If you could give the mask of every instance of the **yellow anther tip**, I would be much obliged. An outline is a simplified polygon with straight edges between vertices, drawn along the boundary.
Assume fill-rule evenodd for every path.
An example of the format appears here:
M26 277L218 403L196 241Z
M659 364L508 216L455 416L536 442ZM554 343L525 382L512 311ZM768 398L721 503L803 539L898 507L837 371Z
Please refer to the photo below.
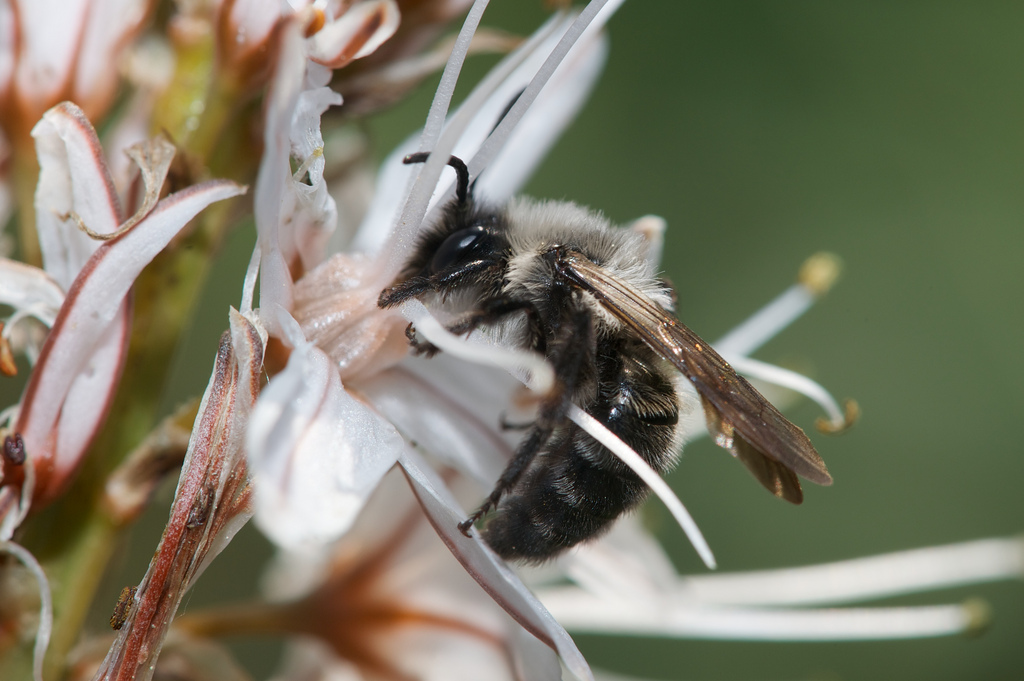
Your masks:
M844 418L842 422L837 423L820 417L815 424L818 431L827 434L837 434L843 432L851 427L859 420L861 413L859 405L854 399L847 399L844 403Z
M819 252L806 260L800 268L798 279L799 283L808 289L814 295L819 297L828 292L840 275L842 270L842 261L837 255L827 252Z
M967 616L967 621L965 633L970 636L982 635L990 626L993 618L992 609L988 602L981 599L970 599L963 602L963 607Z

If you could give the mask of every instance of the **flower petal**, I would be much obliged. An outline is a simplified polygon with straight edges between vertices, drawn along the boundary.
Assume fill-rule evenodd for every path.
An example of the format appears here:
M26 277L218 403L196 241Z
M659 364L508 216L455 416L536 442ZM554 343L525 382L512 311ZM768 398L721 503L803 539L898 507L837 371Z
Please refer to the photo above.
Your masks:
M1024 577L1024 540L1016 537L985 539L909 550L817 565L770 570L687 577L680 584L685 595L705 603L757 606L773 605L780 606L833 604L883 598L991 581Z
M467 163L471 175L478 175L489 166L494 157L507 146L512 133L556 72L566 63L571 61L597 34L617 10L624 0L592 0L583 9L561 37L538 71L485 141L476 155Z
M365 673L359 678L474 679L498 681L560 679L561 667L554 652L520 627L462 568L435 532L403 474L395 467L385 476L350 531L324 555L280 553L264 584L271 589L274 602L286 596L291 603L282 603L303 634L313 634L331 646L309 649L307 642L291 647L286 661L287 678L321 678L357 667ZM452 476L453 485L461 480Z
M151 678L166 635L183 597L201 573L251 514L251 494L243 449L246 427L259 384L266 335L259 326L232 309L230 315L231 332L223 334L212 374L197 415L176 490L169 521L155 554L135 596L135 601L95 679L144 681Z
M313 36L307 40L309 59L333 69L341 68L355 59L369 55L394 34L400 24L400 12L394 0L366 0L352 5L337 19L329 22Z
M23 103L31 111L41 111L50 103L57 101L71 80L75 57L80 45L90 6L90 0L21 0L16 3L20 42L15 83Z
M383 311L376 305L380 290L372 284L378 264L370 259L338 253L298 281L294 289L294 314L301 326L304 336L327 354L335 364L342 380L353 380L372 375L401 361L408 354L408 341L405 334L406 321L393 311Z
M585 660L566 631L501 559L488 548L474 531L470 538L458 531L458 525L465 517L463 510L446 489L436 473L429 468L415 452L405 449L399 461L409 482L438 534L469 574L524 628L557 653L570 672L582 681L593 681L593 675Z
M285 4L277 0L224 0L221 4L219 18L219 38L218 45L221 50L227 52L230 59L237 59L242 55L260 49L268 38L280 17Z
M709 607L689 604L684 607L668 605L665 600L636 602L600 601L578 591L565 590L557 596L548 593L544 601L567 627L578 632L694 639L763 641L828 641L885 640L955 635L978 629L984 616L969 604L912 607L805 610Z
M289 179L283 199L280 243L287 262L296 257L300 259L303 272L318 266L324 259L327 243L337 224L337 208L324 180L324 144L320 127L322 114L328 107L342 104L341 96L324 86L305 88L298 96L288 133L291 141L291 154L301 162L300 169ZM322 81L330 80L330 72L311 64L307 70L307 87L313 71L324 71Z
M50 434L55 437L53 462L56 478L51 480L47 496L38 497L45 504L63 487L62 476L70 473L74 470L103 420L112 400L121 375L122 363L130 336L131 306L127 299L123 299L121 307L86 361L81 367L71 383L62 404L56 427Z
M439 192L438 181L451 153L467 156L461 144L476 145L464 135L471 124L493 127L499 113L513 96L514 92L509 92L487 123L479 122L481 109L521 62L539 53L544 54L550 38L566 26L555 16L538 30L524 45L501 61L482 83L478 84L441 131L439 117L444 117L461 68L461 61L469 47L478 14L487 3L478 1L470 12L450 58L427 119L421 139L412 150L431 151L432 155L423 165L415 170L415 181L410 184L403 182L398 186L409 187L397 205L376 211L371 207L359 236L366 230L382 233L394 245L388 250L388 266L382 273L382 279L390 279L405 261L428 208L452 193L451 187ZM367 222L383 218L385 222L375 228ZM357 245L364 243L357 239Z
M0 258L0 303L14 308L16 314L33 316L49 327L53 325L64 299L64 293L60 286L41 269L5 258Z
M435 381L423 378L404 366L381 373L361 387L361 391L373 402L375 408L386 418L393 423L408 441L414 442L439 461L468 475L485 487L498 478L512 455L513 446L496 431L500 409L487 409L485 405L493 400L483 399L480 409L464 404L467 394L458 389L447 391ZM440 356L428 362L421 362L417 365L425 369L447 357ZM489 380L472 380L472 386L493 385ZM496 404L505 405L509 393L502 391L503 400ZM482 412L494 411L494 420L489 420ZM434 366L435 374L446 373L445 369ZM452 366L448 361L445 368L450 370ZM481 397L478 390L474 396Z
M36 221L45 269L63 289L68 289L85 263L101 244L80 231L69 215L74 212L92 231L102 234L113 233L119 225L122 209L104 160L103 150L91 124L80 109L72 103L64 102L47 111L33 130L40 167L40 177L35 197Z
M1019 538L994 538L803 567L729 574L658 578L660 586L648 589L649 557L618 574L585 563L603 552L616 559L605 567L630 564L629 546L601 546L605 540L577 551L574 576L583 575L580 587L556 585L539 589L540 598L569 629L587 632L730 640L869 640L951 635L978 630L986 621L985 610L970 602L964 604L900 608L836 608L817 610L782 609L778 606L821 605L880 598L997 580L1019 578L1024 572L1024 542Z
M477 187L480 196L496 202L505 202L520 191L585 103L603 70L609 49L607 37L601 33L593 33L590 40L581 40L554 73L551 80L525 114L503 148L487 166L487 171L481 174ZM502 103L502 109L491 115L494 122L511 100L509 96ZM525 71L521 67L505 85L512 85ZM526 79L513 94L517 93L529 83Z
M266 386L253 414L248 435L248 453L256 487L256 523L271 540L283 547L298 550L316 549L346 533L381 478L394 463L405 444L393 426L344 390L333 363L322 351L305 342L293 350L286 368Z
M288 310L292 308L292 279L289 268L295 252L284 252L284 244L295 242L281 238L281 226L286 218L283 207L292 180L290 164L291 141L290 136L292 120L303 87L306 69L304 53L297 23L293 20L285 23L281 31L277 65L266 99L264 138L264 150L257 177L254 196L254 211L261 255L260 294L263 324L273 336L280 336L277 312L278 307Z
M199 212L211 203L240 194L244 189L228 181L211 181L176 193L162 200L146 219L125 235L102 245L88 261L72 285L31 376L14 431L21 433L37 473L37 498L49 499L59 491L89 445L92 435L101 422L116 383L127 338L127 311L125 299L132 284L145 265ZM43 479L46 473L56 474L51 484ZM68 428L66 438L61 428Z
M150 0L92 0L89 5L82 37L76 54L74 80L71 91L73 99L94 116L107 109L115 94L120 72L115 66L120 52L141 27L151 4Z
M529 41L503 60L447 121L443 140L432 141L413 135L385 160L378 176L378 191L354 240L355 249L374 252L381 248L402 213L401 224L409 224L417 213L412 205L403 211L402 198L412 176L419 172L417 183L438 177L429 168L415 169L400 162L404 156L420 149L423 143L436 148L445 159L449 152L464 159L473 158L507 108L531 82L573 23L573 18L556 16L535 32ZM519 190L585 101L603 67L607 53L607 41L594 29L586 32L554 73L553 80L528 110L518 132L503 144L504 151L495 159L498 170L480 174L479 193L494 201L506 200ZM453 193L453 182L436 185L426 208L430 210ZM399 237L397 241L405 246L389 258L391 263L404 261L412 240ZM614 2L597 19L594 28L605 21L618 3Z
M639 515L628 515L617 520L612 529L598 540L582 544L561 559L560 564L566 575L582 588L598 597L631 599L636 597L657 598L677 589L678 573L662 547L649 532L643 529Z

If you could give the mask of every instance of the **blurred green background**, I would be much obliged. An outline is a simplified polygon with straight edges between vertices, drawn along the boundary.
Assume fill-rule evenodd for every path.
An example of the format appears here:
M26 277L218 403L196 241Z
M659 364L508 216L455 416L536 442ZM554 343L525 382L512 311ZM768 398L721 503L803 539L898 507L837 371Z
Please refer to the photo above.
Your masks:
M653 212L668 219L665 272L679 290L679 316L703 337L715 340L790 284L804 258L820 250L832 250L845 260L845 276L825 300L756 355L763 360L802 367L839 397L856 397L864 412L860 423L844 436L813 436L836 481L832 488L808 487L802 508L772 499L738 464L706 441L691 445L671 480L711 543L722 571L793 566L1018 532L1024 528L1024 448L1019 441L1024 357L1011 353L1021 345L1024 238L1024 5L942 3L689 2L633 0L611 20L611 59L591 102L527 188L535 196L570 199L602 209L619 222ZM891 600L885 603L938 603L980 596L994 606L994 624L982 637L877 643L758 644L577 637L591 664L616 672L657 679L998 679L1024 676L1024 590L1019 583L1001 583ZM203 390L228 304L235 303L253 237L240 233L223 257L180 361L168 405ZM243 552L268 553L255 532L248 529L201 581L189 605L247 596L257 575L237 573ZM422 122L435 84L432 80L409 101L375 120L370 128L379 158ZM153 511L154 528L138 530L95 620L101 627L120 588L141 576L166 513L166 505ZM545 17L540 1L495 0L483 23L527 34ZM700 573L703 567L659 503L646 509L681 571ZM495 60L471 59L464 82L471 83ZM809 430L817 411L805 404L790 415ZM266 646L242 647L250 659Z

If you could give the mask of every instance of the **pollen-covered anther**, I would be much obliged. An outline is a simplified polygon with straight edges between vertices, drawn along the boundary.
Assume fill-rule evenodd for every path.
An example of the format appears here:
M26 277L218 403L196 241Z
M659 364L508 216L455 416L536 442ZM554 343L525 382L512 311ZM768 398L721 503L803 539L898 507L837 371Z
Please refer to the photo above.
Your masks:
M3 461L12 465L17 466L23 465L26 459L26 453L24 440L18 432L4 436L2 450Z
M17 367L14 358L13 351L7 338L4 334L4 323L0 321L0 372L7 376L15 376L17 373Z
M323 28L326 22L326 16L324 12L321 8L311 8L304 29L304 37L308 38L313 36Z
M798 278L799 283L806 288L816 297L820 297L826 294L838 279L842 271L842 260L835 254L828 252L819 252L808 258L802 265L799 271Z
M828 419L820 416L815 422L815 426L818 431L827 434L836 434L844 432L851 427L859 420L861 412L859 405L855 399L846 399L843 404L843 418L840 420Z
M963 607L967 615L967 624L965 629L965 633L970 636L977 636L983 634L991 626L993 618L992 607L987 601L977 598L971 598L963 602Z
M319 159L324 158L324 151L323 146L319 146L305 159L293 174L293 179L300 182L304 180L312 165Z

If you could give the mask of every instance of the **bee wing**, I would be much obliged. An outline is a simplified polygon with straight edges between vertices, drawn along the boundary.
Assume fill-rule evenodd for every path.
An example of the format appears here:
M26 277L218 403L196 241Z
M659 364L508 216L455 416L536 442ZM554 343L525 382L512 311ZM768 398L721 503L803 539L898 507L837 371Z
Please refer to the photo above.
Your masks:
M582 289L592 294L607 311L641 337L653 350L676 366L695 386L703 401L709 429L718 444L731 451L771 493L795 503L802 502L802 493L796 474L822 486L833 482L823 461L804 432L787 419L713 349L693 332L632 285L615 276L577 252L565 251L559 255L557 262L560 273Z

